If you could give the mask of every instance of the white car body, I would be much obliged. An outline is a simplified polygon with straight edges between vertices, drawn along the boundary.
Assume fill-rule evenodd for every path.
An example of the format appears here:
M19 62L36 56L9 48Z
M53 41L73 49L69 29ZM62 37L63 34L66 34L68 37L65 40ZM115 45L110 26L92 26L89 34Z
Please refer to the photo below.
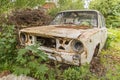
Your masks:
M98 11L92 10L73 10L69 11L65 11L58 13L58 15L61 14L65 16L66 14L67 16L63 18L60 18L62 20L63 20L70 23L68 24L55 23L56 20L57 22L56 18L59 20L59 16L56 17L51 24L52 25L33 27L29 28L25 28L21 30L20 31L19 36L21 44L22 45L33 45L37 42L35 41L42 43L39 48L40 49L46 53L50 59L56 60L60 62L75 65L80 65L86 63L90 63L93 57L97 55L100 52L104 45L106 41L107 37L107 30L105 26L105 24L104 17ZM96 27L90 27L82 25L83 26L71 24L71 21L76 21L71 19L73 19L76 18L79 20L77 16L76 15L79 11L80 14L78 16L81 16L81 13L84 13L83 16L86 16L85 18L83 17L83 20L87 20L88 21L86 14L89 12L90 12L90 16L88 13L88 16L95 26ZM92 21L96 20L96 24ZM70 13L73 17L72 18L70 17ZM95 17L94 15L95 13ZM71 14L72 13L74 14Z

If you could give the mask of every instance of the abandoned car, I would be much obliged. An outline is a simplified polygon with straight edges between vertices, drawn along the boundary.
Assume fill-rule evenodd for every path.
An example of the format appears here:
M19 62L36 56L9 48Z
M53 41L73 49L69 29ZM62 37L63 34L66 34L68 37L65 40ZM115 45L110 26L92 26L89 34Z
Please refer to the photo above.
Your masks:
M56 60L60 62L75 65L80 65L86 63L90 63L93 57L97 56L103 47L106 41L107 35L107 30L105 26L105 21L103 16L99 11L93 10L67 10L69 11L64 11L57 14L57 15L54 19L50 24L51 25L43 26L34 27L26 28L20 30L19 35L20 43L25 46L28 45L33 45L37 43L40 43L40 47L37 49L40 49L46 53L50 59Z

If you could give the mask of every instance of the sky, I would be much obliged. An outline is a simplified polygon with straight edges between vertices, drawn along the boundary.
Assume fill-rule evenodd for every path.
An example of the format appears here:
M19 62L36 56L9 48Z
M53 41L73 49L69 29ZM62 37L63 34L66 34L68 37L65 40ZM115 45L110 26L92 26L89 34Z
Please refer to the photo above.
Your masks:
M85 9L89 9L89 7L90 1L93 1L91 0L84 0L84 7Z

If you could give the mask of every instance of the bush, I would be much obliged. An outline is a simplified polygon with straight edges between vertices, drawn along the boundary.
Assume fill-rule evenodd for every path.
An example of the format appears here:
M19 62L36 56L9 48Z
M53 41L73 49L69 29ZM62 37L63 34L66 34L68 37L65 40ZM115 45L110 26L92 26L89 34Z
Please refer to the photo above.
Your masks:
M14 30L14 26L10 25L2 25L2 34L0 36L0 69L1 71L6 69L10 69L11 68L13 63L15 62L16 52L16 36Z
M120 5L119 6L120 2L119 0L92 0L90 5L90 9L94 9L99 11L103 14L106 19L107 28L108 27L120 27L120 22L119 24L120 20L120 7L119 9Z
M89 69L89 65L85 65L83 66L71 68L68 68L68 69L64 71L63 76L64 76L64 80L88 80L91 74Z
M52 16L55 16L55 14L61 11L66 10L77 10L78 9L79 10L84 8L83 5L83 1L77 0L73 2L68 0L59 0L59 7L55 8L52 9L47 12ZM67 6L66 4L67 2Z
M45 25L49 24L50 20L51 20L49 15L48 15L41 9L21 9L23 10L19 9L17 10L12 12L12 14L8 15L8 23L11 24L16 25L16 26L21 28L22 27L24 26L25 27L38 26Z
M0 36L0 72L6 70L8 70L12 72L13 74L13 72L18 75L22 75L21 74L30 76L41 80L45 80L50 78L54 79L55 77L54 75L50 75L46 72L49 71L51 71L52 74L53 70L50 70L44 62L47 61L47 55L43 52L37 48L40 46L36 45L27 46L24 48L25 47L21 48L17 48L16 37L15 31L14 30L14 26L10 25L2 25L2 34Z
M120 30L116 28L117 29L108 29L108 37L106 43L105 48L109 48L110 47L115 48L116 42L119 42L120 38L120 33L119 32Z
M47 55L42 52L42 51L37 48L40 46L36 45L32 45L30 46L26 46L25 48L21 49L19 49L17 54L18 54L16 58L16 63L13 69L14 73L20 75L20 74L29 75L33 77L41 80L45 80L46 79L45 74L47 74L48 68L45 64L42 64L43 61L47 60Z

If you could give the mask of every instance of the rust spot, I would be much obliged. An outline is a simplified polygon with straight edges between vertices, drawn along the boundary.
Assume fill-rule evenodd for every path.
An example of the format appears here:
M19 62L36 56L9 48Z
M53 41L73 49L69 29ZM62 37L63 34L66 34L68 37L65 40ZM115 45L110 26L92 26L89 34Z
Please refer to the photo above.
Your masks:
M70 28L75 29L90 29L92 27L88 26L73 26L71 25L67 26L64 25L60 26L56 26L54 27L61 28L65 28L72 29Z
M91 38L90 41L91 42L92 42Z
M85 38L90 37L95 34L100 30L98 29L94 29L89 31L88 31L81 34L78 38L80 37L81 38Z
M0 74L0 78L3 78L1 77L6 76L10 74L10 71L6 70L1 73Z

